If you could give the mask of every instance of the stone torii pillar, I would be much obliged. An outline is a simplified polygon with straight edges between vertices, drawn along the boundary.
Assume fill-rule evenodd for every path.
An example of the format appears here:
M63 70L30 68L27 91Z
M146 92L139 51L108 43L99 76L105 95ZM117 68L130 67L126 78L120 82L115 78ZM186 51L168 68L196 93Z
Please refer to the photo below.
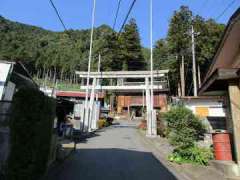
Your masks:
M90 100L88 110L89 108L89 112L88 125L88 132L90 132L94 129L92 128L96 126L94 125L92 125L96 123L95 120L95 116L94 112L95 113L94 109L95 103L94 101L95 97L95 90L96 82L96 78L93 79L91 94L90 95Z
M146 115L147 119L147 129L146 136L151 137L155 137L157 136L157 132L156 117L156 111L154 111L151 107L151 98L149 84L149 78L147 77L145 78L146 92L146 101L147 117ZM153 110L153 114L152 112Z

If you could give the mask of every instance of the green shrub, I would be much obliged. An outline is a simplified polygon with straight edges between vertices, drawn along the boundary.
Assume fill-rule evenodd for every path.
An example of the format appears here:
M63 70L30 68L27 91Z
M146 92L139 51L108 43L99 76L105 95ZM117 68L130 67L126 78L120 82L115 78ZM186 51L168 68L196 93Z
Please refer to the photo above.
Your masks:
M188 149L175 149L173 153L168 157L170 161L175 162L180 164L183 163L193 163L201 165L208 165L209 160L213 159L213 154L211 150L211 149L206 148L202 148L195 146L192 147Z
M169 131L168 136L170 138L170 142L175 146L178 147L186 148L191 147L193 146L195 141L198 140L199 136L204 133L205 129L203 125L199 119L188 109L182 106L176 106L178 107L173 107L169 112L165 114L165 120L167 121L168 131Z
M10 154L8 159L7 168L7 180L37 180L43 175L46 170L49 156L53 123L53 120L55 116L55 101L44 95L43 93L36 89L20 89L15 95L13 99L12 110L12 114L10 120Z
M178 163L187 162L195 163L203 165L207 165L208 161L208 160L212 158L212 154L211 150L205 148L201 148L196 146L196 141L200 139L199 138L205 131L205 129L201 121L188 109L182 106L176 106L178 107L173 107L169 112L165 114L165 120L167 121L168 125L168 135L167 135L170 140L170 143L175 146L174 152L169 156L169 160L173 161Z

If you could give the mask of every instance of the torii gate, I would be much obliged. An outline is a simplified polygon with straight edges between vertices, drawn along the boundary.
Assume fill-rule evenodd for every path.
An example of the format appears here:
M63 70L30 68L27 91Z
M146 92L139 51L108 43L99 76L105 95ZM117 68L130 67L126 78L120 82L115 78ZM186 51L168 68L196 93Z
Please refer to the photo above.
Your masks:
M147 135L151 136L155 136L156 134L156 118L153 120L156 115L154 115L153 105L153 101L154 97L153 98L154 84L154 80L153 63L153 29L153 0L150 0L150 53L150 71L145 71L145 73L147 72L146 76L149 75L145 80L145 88L146 92L147 112L147 120L151 122L148 122L148 126L149 126ZM89 109L90 111L90 118L91 116L91 103L92 103L94 99L91 95L94 94L95 88L96 83L97 83L96 79L99 79L93 77L93 81L92 90L91 94L90 105L89 106L88 100L89 88L91 65L92 56L93 38L94 26L95 18L96 0L93 0L92 19L91 31L90 40L89 54L88 65L88 70L86 78L87 78L87 82L86 93L84 113L87 121L88 121L89 117ZM122 27L123 27L136 1L137 0L134 0L125 19L124 23ZM115 88L120 88L116 86ZM140 77L136 77L134 78L138 78ZM149 80L150 78L150 82L149 84ZM149 85L150 83L150 87L149 89ZM121 87L124 88L124 86ZM122 28L120 31L121 32Z
M90 97L90 101L88 107L86 107L85 112L84 120L83 124L87 126L89 132L96 122L92 115L93 108L94 104L94 95L96 90L115 91L141 91L141 92L145 91L146 96L147 122L147 136L153 137L157 135L156 111L151 112L151 108L150 81L152 75L154 79L153 88L154 92L165 91L169 91L169 85L168 76L169 70L155 70L151 75L151 71L121 71L99 72L91 72L89 75L88 72L75 71L82 81L80 88L80 90L86 90L87 88L91 89ZM116 79L116 83L107 85L101 85L101 79ZM87 87L84 83L88 76L88 74L92 83ZM126 82L125 79L131 79L136 81ZM153 113L153 118L152 116Z

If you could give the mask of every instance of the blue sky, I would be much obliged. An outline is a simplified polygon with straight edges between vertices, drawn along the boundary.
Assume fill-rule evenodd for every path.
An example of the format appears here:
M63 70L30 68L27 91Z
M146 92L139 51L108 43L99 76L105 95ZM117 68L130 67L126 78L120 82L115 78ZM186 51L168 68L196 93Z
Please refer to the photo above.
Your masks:
M0 15L11 20L33 25L42 27L46 29L57 31L62 31L63 29L54 12L48 0L0 0ZM154 20L153 35L154 41L165 37L167 32L170 18L175 10L178 10L181 5L187 5L195 13L197 13L205 18L216 18L226 7L232 0L153 0L154 6L154 15L153 22ZM85 29L90 27L92 4L93 0L53 0L59 11L67 27L73 29ZM149 45L149 0L137 0L134 8L130 16L136 18L142 40L142 44L147 48ZM98 26L102 24L107 24L112 26L117 5L118 0L97 0L96 11L96 21L95 26ZM122 0L122 6L121 6L116 28L119 29L130 5L133 0ZM217 22L226 23L235 10L240 6L240 0L236 0L234 4L226 12Z

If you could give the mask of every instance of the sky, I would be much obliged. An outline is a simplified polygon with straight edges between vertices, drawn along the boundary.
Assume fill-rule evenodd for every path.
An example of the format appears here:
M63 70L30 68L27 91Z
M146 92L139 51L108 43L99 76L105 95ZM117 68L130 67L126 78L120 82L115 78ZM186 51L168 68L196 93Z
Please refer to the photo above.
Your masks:
M215 18L220 15L232 0L153 0L153 41L166 37L167 32L170 19L174 12L174 11L179 9L181 5L189 6L194 14L198 14L207 19L210 18ZM50 4L49 0L0 0L0 15L10 20L41 27L45 29L56 31L63 31L63 28ZM53 0L65 24L68 29L86 29L91 27L91 13L93 4L93 0ZM130 16L136 19L138 25L143 47L150 47L150 24L149 20L150 16L149 0L137 0ZM113 26L114 17L117 9L118 0L96 0L96 12L95 27L105 24ZM119 30L130 6L133 0L122 0L122 1L116 26L116 30ZM231 7L226 11L222 17L218 19L218 22L223 23L227 23L232 14L240 7L240 0L235 0Z

